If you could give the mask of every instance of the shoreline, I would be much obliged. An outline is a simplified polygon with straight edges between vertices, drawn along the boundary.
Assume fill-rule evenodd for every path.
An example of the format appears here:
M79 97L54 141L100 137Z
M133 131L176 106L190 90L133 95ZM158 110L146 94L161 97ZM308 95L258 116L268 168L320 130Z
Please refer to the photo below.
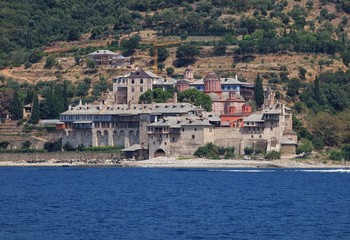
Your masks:
M201 158L195 158L183 159L175 157L159 157L157 158L139 161L123 160L111 160L113 159L101 160L92 159L81 161L83 160L73 160L61 161L52 159L48 161L27 161L23 160L9 161L0 161L0 167L128 167L151 168L349 168L350 165L345 163L328 161L324 164L321 160L309 159L304 159L298 160L292 159L268 160L254 160L232 159L222 159L216 160Z

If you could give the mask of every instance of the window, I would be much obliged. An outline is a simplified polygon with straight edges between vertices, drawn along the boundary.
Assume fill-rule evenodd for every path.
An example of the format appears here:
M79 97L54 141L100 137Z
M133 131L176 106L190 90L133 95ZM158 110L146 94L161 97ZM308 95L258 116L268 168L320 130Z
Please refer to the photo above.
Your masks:
M154 140L153 145L155 145L155 141Z
M164 145L167 145L167 142L164 142Z
M134 87L132 87L131 90L131 92L134 92Z
M182 128L183 133L184 132L184 128Z
M260 136L259 134L259 138L262 138L261 134Z
M195 135L192 135L192 139L195 139Z
M172 139L173 143L175 140L174 136Z
M143 92L143 87L140 87L140 92Z
M143 84L143 79L140 79L140 83Z
M195 128L194 131L197 131L197 128Z
M134 78L133 80L132 78L131 83L134 84L135 82Z
M253 134L252 136L251 134L251 138L254 138Z

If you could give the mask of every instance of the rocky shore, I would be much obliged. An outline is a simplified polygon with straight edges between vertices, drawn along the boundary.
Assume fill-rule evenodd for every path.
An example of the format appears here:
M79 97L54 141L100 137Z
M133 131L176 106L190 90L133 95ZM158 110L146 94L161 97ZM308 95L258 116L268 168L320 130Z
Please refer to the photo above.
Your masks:
M45 160L24 160L0 161L0 166L29 167L33 167L37 166L44 167L128 167L163 168L349 168L349 165L338 162L333 162L329 161L326 163L319 160L307 159L298 160L292 159L285 159L269 161L263 160L240 160L224 159L216 160L200 158L188 158L166 157L159 157L157 158L140 161L135 161L115 159L88 159L65 160L57 160L53 159Z

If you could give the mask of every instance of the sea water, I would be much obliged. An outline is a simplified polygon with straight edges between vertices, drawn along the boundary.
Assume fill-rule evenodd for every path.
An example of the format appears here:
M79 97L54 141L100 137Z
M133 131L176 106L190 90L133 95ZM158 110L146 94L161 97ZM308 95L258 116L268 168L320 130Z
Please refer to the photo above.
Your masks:
M167 169L145 168L40 168L33 167L21 168L0 168L0 239L350 239L350 171L346 169L340 170L256 169Z

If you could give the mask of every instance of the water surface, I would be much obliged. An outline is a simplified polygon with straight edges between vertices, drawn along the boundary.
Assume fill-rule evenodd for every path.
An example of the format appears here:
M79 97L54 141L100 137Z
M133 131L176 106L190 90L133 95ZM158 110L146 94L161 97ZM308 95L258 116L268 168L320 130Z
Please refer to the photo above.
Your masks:
M350 239L350 170L248 169L181 169L129 168L0 168L0 239Z

